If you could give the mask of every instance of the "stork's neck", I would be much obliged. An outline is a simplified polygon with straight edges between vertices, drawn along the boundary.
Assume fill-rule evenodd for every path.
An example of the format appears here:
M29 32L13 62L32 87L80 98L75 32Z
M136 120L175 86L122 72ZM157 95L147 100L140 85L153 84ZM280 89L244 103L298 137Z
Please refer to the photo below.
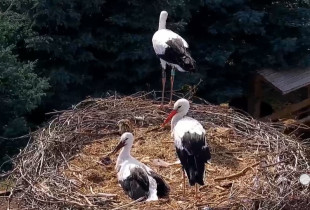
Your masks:
M159 23L158 30L165 29L166 29L166 18L161 15L160 14Z
M187 113L183 112L179 112L181 113L176 113L178 114L174 115L171 121L171 130L172 132L174 128L178 121L182 119Z
M132 144L128 144L124 146L121 151L119 155L117 160L116 167L124 161L131 158L131 154L130 153L132 146Z

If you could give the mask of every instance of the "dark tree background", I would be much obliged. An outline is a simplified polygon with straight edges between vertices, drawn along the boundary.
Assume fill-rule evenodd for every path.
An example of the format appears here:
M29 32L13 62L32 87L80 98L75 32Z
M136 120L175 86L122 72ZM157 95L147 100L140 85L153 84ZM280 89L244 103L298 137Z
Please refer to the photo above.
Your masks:
M182 35L189 42L193 57L196 59L199 72L188 76L178 72L176 76L176 89L186 84L193 85L203 78L203 82L199 87L198 95L214 103L227 102L230 98L247 94L248 83L255 70L265 67L271 67L279 70L309 66L310 62L309 52L310 46L310 2L306 0L288 0L284 1L260 0L158 0L151 1L129 0L3 0L0 3L0 147L0 156L4 156L14 148L18 148L19 143L13 143L5 138L18 136L26 133L46 120L44 113L54 109L65 109L88 96L101 97L109 90L127 94L142 90L160 89L161 82L159 61L153 52L151 40L153 33L157 30L160 11L167 10L169 14L167 27Z

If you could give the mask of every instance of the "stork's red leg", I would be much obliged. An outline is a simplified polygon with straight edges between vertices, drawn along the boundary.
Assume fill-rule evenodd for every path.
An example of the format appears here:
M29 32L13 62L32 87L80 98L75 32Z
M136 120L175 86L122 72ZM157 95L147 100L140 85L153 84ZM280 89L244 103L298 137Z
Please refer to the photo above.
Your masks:
M184 168L181 168L182 172L183 183L182 188L183 186L183 196L185 196L185 183L186 185L185 180L185 173L183 169Z
M166 72L165 68L162 68L162 96L161 103L160 107L162 108L163 107L164 99L165 86L166 80Z
M173 89L174 81L175 74L175 70L174 67L172 67L171 72L171 79L170 77L171 83L170 96L170 100L169 104L171 107L172 103Z

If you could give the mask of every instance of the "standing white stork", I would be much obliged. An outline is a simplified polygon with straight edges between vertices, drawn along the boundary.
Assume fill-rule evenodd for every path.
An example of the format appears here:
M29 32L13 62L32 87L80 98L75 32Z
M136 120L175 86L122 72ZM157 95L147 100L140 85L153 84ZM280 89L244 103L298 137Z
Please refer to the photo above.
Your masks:
M196 69L195 64L195 60L191 56L188 49L188 44L182 37L170 30L166 29L166 22L168 15L167 11L162 11L160 14L158 31L154 34L152 39L153 47L158 58L159 56L162 69L162 97L161 106L163 106L166 78L166 69L168 64L171 68L171 81L170 100L169 104L172 105L173 86L175 73L175 69L176 69L182 72L195 72Z
M118 179L119 183L127 195L131 198L135 200L142 198L148 200L146 201L157 200L160 198L165 197L169 195L170 189L161 176L156 173L151 169L131 156L130 152L133 144L134 138L132 134L133 133L125 132L121 137L120 141L112 153L115 153L122 148L117 160L116 167Z
M204 180L203 182L205 167L205 163L211 159L210 149L206 143L205 130L201 124L196 120L190 117L187 117L186 115L190 107L188 100L184 99L180 99L175 102L174 107L172 111L167 118L163 124L164 125L171 120L171 130L175 145L176 151L181 163L183 171L183 194L185 194L185 180L184 169L189 180L189 184L192 186L195 185L195 195L197 198L198 185L204 185Z

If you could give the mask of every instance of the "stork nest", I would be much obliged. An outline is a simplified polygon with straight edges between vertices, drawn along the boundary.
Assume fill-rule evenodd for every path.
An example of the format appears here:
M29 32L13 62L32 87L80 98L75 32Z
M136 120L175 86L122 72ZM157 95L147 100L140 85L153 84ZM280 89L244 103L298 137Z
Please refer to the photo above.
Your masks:
M258 121L250 117L225 106L217 106L204 103L191 103L189 115L200 121L207 131L207 140L210 147L212 156L211 163L206 165L206 185L200 187L199 200L194 199L194 189L187 186L186 195L182 194L181 182L182 178L180 165L175 163L177 159L173 143L170 134L170 126L161 129L160 125L171 109L162 110L158 109L158 104L149 98L149 94L140 94L124 97L114 96L102 99L88 99L79 103L70 110L57 112L47 126L33 133L29 143L14 160L15 169L8 179L15 181L16 185L9 197L9 201L14 197L22 202L21 207L35 209L85 208L116 209L128 208L141 209L204 209L208 208L217 209L305 209L310 207L310 188L299 183L299 178L301 174L310 172L309 160L306 156L306 146L299 142L297 138L283 134L282 126ZM132 155L159 173L171 187L170 199L151 202L137 202L129 199L118 184L114 168L116 156L108 156L118 142L121 133L130 129L135 134L135 140Z

